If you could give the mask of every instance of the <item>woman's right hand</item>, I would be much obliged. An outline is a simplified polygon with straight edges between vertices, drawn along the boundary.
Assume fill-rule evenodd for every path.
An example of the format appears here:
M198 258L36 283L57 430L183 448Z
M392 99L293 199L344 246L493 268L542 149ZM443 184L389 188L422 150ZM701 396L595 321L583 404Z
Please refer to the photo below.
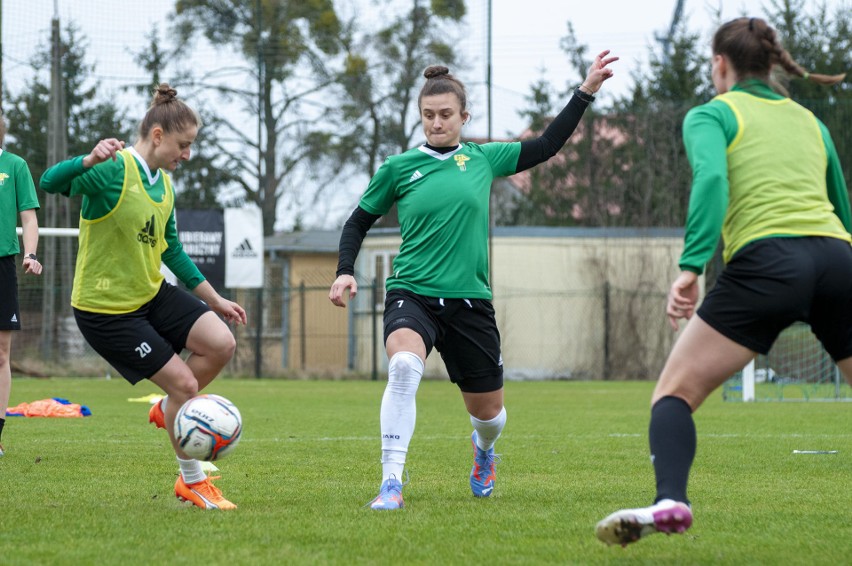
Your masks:
M682 271L672 284L668 295L666 311L670 324L675 331L679 330L678 319L683 318L689 319L693 316L697 304L699 291L698 276L696 273L689 271Z
M113 138L107 138L99 141L95 147L83 160L83 166L87 169L105 161L108 159L116 160L116 153L124 148L126 142Z
M350 301L357 295L357 283L353 275L343 274L336 279L330 289L329 298L334 305L345 308L346 304L344 300L343 296L347 288L349 289L349 297Z

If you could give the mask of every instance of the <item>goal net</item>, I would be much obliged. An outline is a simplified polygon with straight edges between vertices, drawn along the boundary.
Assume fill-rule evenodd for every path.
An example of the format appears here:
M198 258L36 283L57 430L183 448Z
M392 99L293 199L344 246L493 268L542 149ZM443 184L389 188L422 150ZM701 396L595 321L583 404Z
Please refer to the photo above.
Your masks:
M807 324L797 323L783 331L767 355L758 355L748 366L728 380L723 386L723 398L728 401L820 401L839 400L852 401L852 390L833 361L816 338Z

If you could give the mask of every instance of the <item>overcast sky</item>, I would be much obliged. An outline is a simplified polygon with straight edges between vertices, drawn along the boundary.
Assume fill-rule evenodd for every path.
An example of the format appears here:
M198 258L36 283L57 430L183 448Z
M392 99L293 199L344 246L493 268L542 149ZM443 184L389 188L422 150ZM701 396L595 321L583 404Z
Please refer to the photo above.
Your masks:
M570 19L580 43L588 45L590 54L608 48L623 59L615 64L616 75L606 87L610 92L625 93L630 83L630 72L647 61L649 47L656 44L654 35L668 28L677 0L523 0L492 0L492 131L496 137L515 136L525 128L517 110L523 108L532 83L543 75L560 90L578 81L559 46ZM174 0L117 1L111 0L6 0L2 5L3 70L5 83L12 83L27 71L27 63L37 44L49 37L50 21L56 5L63 23L72 20L78 24L90 42L88 54L97 64L97 74L106 88L114 88L132 80L145 80L140 69L134 65L128 51L142 46L144 30L154 25L162 25L174 5ZM460 70L459 75L469 85L474 120L468 127L467 135L484 136L487 132L487 99L485 87L487 52L487 0L468 0L467 24L459 44L467 68ZM721 9L723 21L744 14L762 16L769 0L684 0L684 14L691 29L705 34L708 42L712 29L710 10ZM215 62L222 55L211 51L197 51L191 56ZM363 0L374 17L381 17L382 10L369 0ZM827 0L830 7L850 6L850 0ZM396 4L408 5L409 0L397 0Z
M616 76L605 85L604 98L610 93L626 94L631 83L631 74L647 62L649 48L656 45L655 34L668 30L677 0L492 0L492 134L497 139L515 139L527 126L517 113L527 105L524 99L530 92L530 85L543 76L560 92L579 81L560 48L560 39L566 35L567 23L571 21L579 42L588 46L590 55L607 48L622 59L614 65ZM140 68L134 64L131 53L144 46L144 33L154 25L165 32L167 15L173 10L175 0L1 0L2 4L3 80L7 87L18 93L29 73L29 62L39 42L47 43L55 5L63 25L73 20L90 42L86 53L96 65L96 77L104 89L122 97L131 97L118 89L125 84L148 81ZM468 14L458 46L465 66L456 73L468 86L473 119L464 132L468 137L485 137L488 131L486 83L488 0L467 0ZM689 29L705 36L709 58L709 42L713 29L712 12L721 10L722 22L744 14L763 17L770 0L684 0L684 13ZM359 14L373 20L387 16L383 5L409 6L412 0L338 0L342 13L353 10L353 2L360 2ZM215 66L223 61L223 54L206 45L187 55L195 66ZM350 211L364 185L359 182L354 196L341 204L341 211L321 211L335 218ZM830 10L852 9L852 0L825 0ZM148 101L147 97L137 101L140 117ZM808 6L822 4L823 0L807 0Z

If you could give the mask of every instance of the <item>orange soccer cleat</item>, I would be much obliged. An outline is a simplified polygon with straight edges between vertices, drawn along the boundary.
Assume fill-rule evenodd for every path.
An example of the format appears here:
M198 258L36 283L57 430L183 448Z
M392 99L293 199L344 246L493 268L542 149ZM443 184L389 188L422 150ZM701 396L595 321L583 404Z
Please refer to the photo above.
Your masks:
M219 479L220 476L209 476L204 480L191 484L186 484L180 474L175 484L175 494L178 499L182 501L189 501L194 505L203 509L212 509L227 510L236 509L237 506L223 497L221 491L213 485L212 480Z
M165 429L164 414L161 404L163 400L160 400L153 404L149 412L149 422L154 423L157 428L161 428Z

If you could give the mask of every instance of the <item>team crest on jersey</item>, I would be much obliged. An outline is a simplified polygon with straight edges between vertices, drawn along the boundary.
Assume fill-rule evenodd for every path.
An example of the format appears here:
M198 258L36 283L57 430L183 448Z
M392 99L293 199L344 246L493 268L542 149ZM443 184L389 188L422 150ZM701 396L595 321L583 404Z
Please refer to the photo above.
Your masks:
M6 179L10 178L8 177L10 176L6 173L0 173L0 185L6 184L5 183Z
M453 157L455 161L461 172L462 171L466 171L466 162L472 158L462 154L458 154Z

